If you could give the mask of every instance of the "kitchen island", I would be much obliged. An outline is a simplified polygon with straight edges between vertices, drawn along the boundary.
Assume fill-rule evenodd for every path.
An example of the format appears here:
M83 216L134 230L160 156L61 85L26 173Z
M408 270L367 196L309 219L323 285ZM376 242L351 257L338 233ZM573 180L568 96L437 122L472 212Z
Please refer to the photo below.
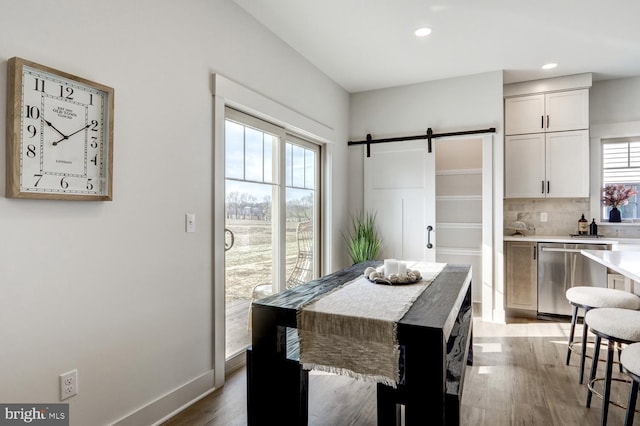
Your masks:
M628 279L636 282L640 282L640 251L621 251L599 250L582 250L581 253L588 258L624 276Z

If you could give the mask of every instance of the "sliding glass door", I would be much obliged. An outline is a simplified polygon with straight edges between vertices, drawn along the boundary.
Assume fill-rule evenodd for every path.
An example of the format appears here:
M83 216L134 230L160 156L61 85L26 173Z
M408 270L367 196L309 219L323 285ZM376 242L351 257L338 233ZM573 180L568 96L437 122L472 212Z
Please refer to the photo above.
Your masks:
M285 133L284 129L227 107L225 125L225 268L226 359L243 352L250 343L250 305L253 300L317 277L318 251L319 165L319 146Z

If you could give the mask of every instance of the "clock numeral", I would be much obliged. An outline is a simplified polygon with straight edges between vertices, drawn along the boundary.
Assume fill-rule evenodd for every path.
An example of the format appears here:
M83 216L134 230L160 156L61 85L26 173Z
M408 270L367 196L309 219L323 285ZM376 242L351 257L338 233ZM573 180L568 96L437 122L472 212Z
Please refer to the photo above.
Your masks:
M96 148L98 147L97 138L98 137L92 136L91 139L90 147L92 148Z
M33 125L28 125L27 127L27 131L29 134L31 138L35 137L37 133L37 130L35 126Z
M92 163L97 166L97 154L89 161Z
M91 183L92 179L90 177L87 181L86 189L90 191L94 189L94 186L92 182Z
M35 158L36 156L36 154L35 149L36 149L35 145L31 144L30 143L27 147L27 149L26 156L30 158Z
M45 80L35 78L34 83L35 81L35 86L34 90L42 92L46 91L45 90Z
M93 131L98 131L98 124L99 124L97 120L92 120L91 122L91 126L90 130Z
M37 178L34 184L34 187L37 187L39 183L43 176L42 174L34 174L34 178Z
M39 119L40 117L40 111L38 107L29 105L25 105L26 115L27 118Z
M64 179L68 178L65 175L60 181L60 185L62 189L67 189L69 187L69 183Z
M89 95L89 105L93 105L93 95L91 92Z
M60 85L60 97L63 97L70 100L73 100L73 96L74 91L72 87ZM66 91L66 96L65 94Z

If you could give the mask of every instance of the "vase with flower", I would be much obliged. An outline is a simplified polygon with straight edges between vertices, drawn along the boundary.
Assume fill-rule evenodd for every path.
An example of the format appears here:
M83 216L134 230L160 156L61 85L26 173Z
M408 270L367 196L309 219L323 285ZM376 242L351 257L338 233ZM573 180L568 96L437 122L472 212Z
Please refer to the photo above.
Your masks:
M621 213L618 207L628 204L630 198L639 193L631 187L626 187L621 184L611 184L606 186L603 190L602 203L605 206L610 206L611 208L609 215L609 222L621 222Z

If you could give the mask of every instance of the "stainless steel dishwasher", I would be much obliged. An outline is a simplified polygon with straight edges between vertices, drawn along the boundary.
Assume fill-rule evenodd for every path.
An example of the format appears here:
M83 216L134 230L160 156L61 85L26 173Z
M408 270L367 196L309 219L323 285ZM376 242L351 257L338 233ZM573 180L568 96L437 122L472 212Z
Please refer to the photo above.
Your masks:
M538 314L565 315L572 315L572 308L566 298L565 293L568 288L575 286L584 286L607 287L607 268L590 260L579 252L584 249L595 250L603 250L610 249L610 245L593 243L538 243Z

